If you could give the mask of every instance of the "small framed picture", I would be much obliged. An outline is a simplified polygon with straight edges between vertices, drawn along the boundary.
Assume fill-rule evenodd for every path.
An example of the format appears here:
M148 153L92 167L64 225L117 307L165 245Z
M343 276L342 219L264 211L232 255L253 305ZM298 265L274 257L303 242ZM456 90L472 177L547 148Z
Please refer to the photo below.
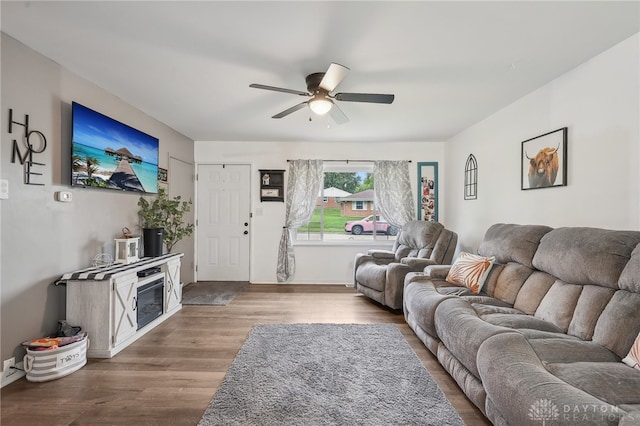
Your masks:
M280 189L278 188L265 188L261 190L261 196L264 197L280 197Z
M568 128L564 127L524 141L523 140L521 148L521 190L537 189L567 185L567 138Z
M158 181L162 183L167 183L168 181L168 173L167 169L162 168L158 168Z

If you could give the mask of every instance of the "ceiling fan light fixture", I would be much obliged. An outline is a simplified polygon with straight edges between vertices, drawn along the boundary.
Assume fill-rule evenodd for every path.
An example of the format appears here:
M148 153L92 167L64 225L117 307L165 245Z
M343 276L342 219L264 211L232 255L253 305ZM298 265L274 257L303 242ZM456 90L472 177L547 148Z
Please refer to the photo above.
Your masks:
M312 111L316 114L321 115L328 113L331 109L333 105L333 101L325 97L314 96L314 98L309 101L309 106Z

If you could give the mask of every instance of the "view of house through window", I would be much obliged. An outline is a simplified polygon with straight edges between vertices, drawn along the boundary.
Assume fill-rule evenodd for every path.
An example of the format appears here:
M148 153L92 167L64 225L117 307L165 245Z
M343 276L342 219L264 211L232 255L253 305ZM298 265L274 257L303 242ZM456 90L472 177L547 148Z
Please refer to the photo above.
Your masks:
M323 191L316 197L316 206L309 225L297 229L296 240L309 241L363 241L377 239L394 240L399 230L386 222L376 210L374 204L374 192L373 163L337 165L325 163Z

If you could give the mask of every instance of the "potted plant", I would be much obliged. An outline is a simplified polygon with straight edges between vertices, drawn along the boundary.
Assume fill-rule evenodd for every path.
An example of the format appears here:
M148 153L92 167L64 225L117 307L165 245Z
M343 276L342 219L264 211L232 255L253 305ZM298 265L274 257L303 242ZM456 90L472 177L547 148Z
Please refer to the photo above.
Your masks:
M138 214L142 221L144 257L154 257L162 255L162 248L163 242L166 247L169 254L175 244L183 238L192 234L194 229L194 224L184 222L184 215L191 210L192 201L181 201L181 197L177 196L171 199L164 188L159 188L157 198L151 202L141 196L137 204L140 208Z

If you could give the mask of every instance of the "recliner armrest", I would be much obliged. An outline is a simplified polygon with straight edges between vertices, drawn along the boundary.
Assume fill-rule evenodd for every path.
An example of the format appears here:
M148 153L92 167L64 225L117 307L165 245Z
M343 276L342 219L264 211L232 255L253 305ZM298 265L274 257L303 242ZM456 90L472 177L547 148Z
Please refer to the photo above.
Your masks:
M370 249L367 254L371 256L376 259L395 259L395 252L388 250L374 249Z
M354 264L354 273L359 266L365 263L374 263L380 265L386 265L392 262L396 259L393 257L387 257L383 256L383 257L374 256L370 254L359 253L355 255Z

